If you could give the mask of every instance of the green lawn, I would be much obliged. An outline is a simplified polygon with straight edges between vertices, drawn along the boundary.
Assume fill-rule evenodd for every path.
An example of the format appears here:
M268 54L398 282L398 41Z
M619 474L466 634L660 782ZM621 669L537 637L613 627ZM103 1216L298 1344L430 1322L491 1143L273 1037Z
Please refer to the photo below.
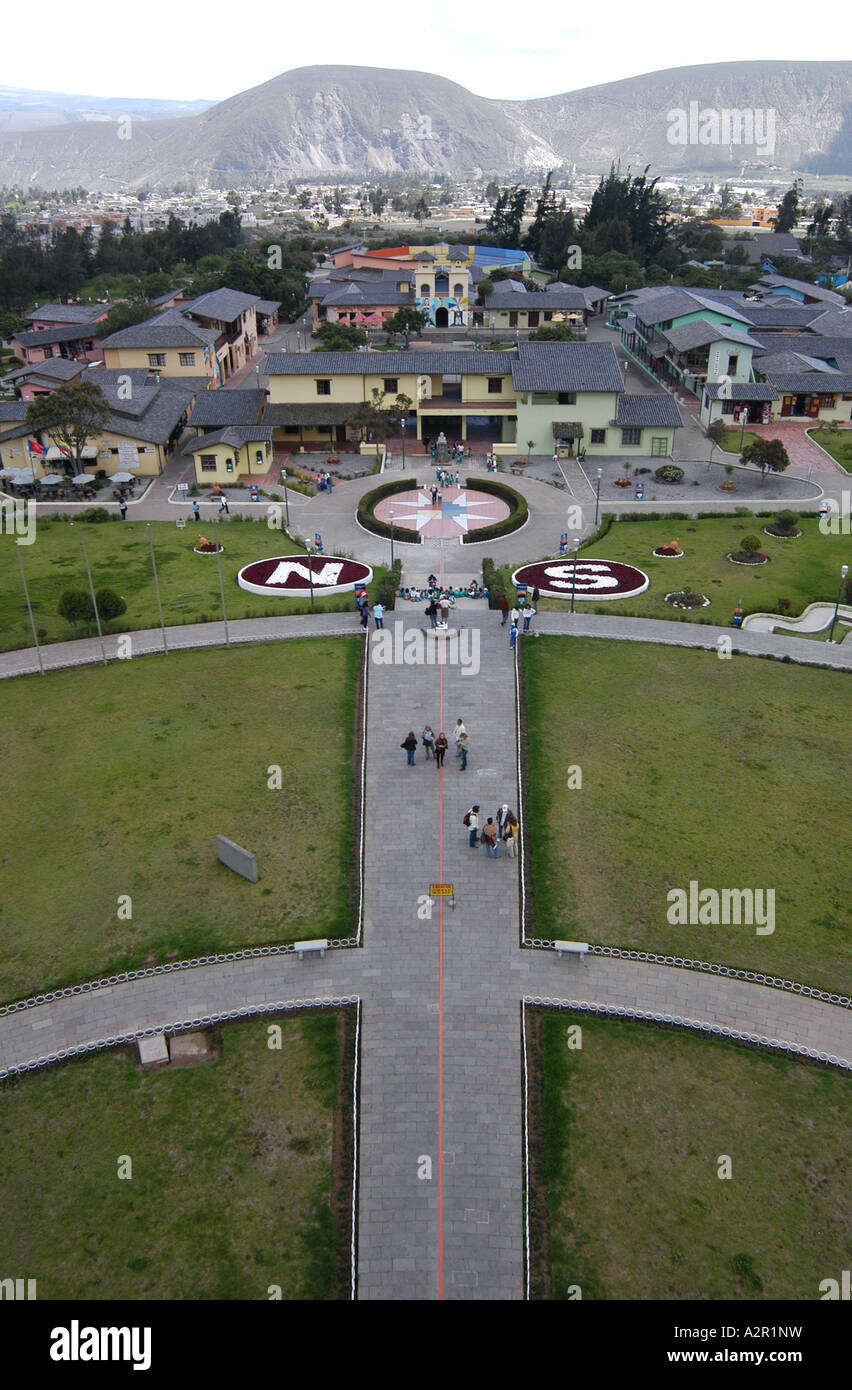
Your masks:
M522 644L528 753L527 827L536 918L534 934L545 939L568 938L730 964L846 993L852 988L852 858L844 800L847 788L850 675L741 656L722 661L713 653L560 636ZM775 889L775 932L758 936L753 925L673 925L668 921L670 889L687 888L693 879L703 888ZM569 789L566 770L574 764L582 769L582 789Z
M726 1042L589 1015L541 1016L542 1138L535 1164L547 1190L539 1209L548 1219L550 1288L538 1279L539 1292L564 1301L572 1284L581 1286L583 1300L819 1300L819 1283L848 1269L848 1233L852 1216L848 1179L848 1135L852 1117L852 1091L845 1076L809 1064L742 1049ZM567 1028L581 1025L582 1049L567 1047ZM731 1179L718 1177L720 1154L731 1157Z
M335 1275L349 1231L334 1215L332 1186L334 1127L341 1054L337 1015L281 1016L282 1050L269 1050L266 1020L227 1026L219 1059L198 1066L144 1071L125 1053L108 1054L0 1083L0 1265L10 1276L36 1278L38 1299L101 1300L267 1300L269 1285L279 1284L284 1299L329 1299L335 1296ZM117 1178L120 1155L131 1157L132 1176Z
M846 472L852 473L852 429L847 428L840 431L833 431L826 427L820 427L809 432L811 438L835 459Z
M133 966L249 944L349 934L353 721L362 643L355 637L170 654L4 682L0 777L7 791L0 862L4 891L0 899L0 1000ZM214 842L219 832L257 854L260 882L252 885L217 862ZM283 791L268 789L268 768L282 768ZM131 895L131 921L118 917L120 895Z
M581 557L619 560L635 565L649 576L650 587L635 599L595 604L584 600L577 605L579 611L613 615L671 619L727 626L740 599L746 614L762 611L776 612L779 598L789 598L793 617L801 613L811 601L836 599L842 563L852 563L852 537L821 534L817 517L802 517L799 524L804 534L800 538L785 540L765 535L762 528L771 522L771 517L727 516L719 518L628 522L614 522L607 535L582 552ZM756 534L771 563L756 567L737 566L725 557L738 549L745 535ZM686 587L694 588L712 600L709 608L680 613L665 603L666 593ZM684 552L683 559L668 560L654 557L652 549L677 537ZM568 612L568 601L544 598L539 606L543 611ZM511 570L504 570L504 582L510 585Z
M747 429L742 436L742 426L740 425L727 431L717 447L727 453L739 455L743 449L760 437Z
M157 627L159 621L145 522L119 521L97 524L40 519L34 544L20 547L37 629L46 641L68 640L73 634L69 623L56 612L60 596L66 588L88 588L81 539L85 540L95 589L112 588L127 600L127 612L111 626L115 632ZM216 557L193 554L198 532L213 534L208 522L190 523L181 531L167 521L150 523L166 625L222 620ZM268 600L241 590L235 580L241 566L266 556L304 553L301 547L267 525L234 519L219 527L227 615L234 619L310 612L310 600L284 599ZM14 547L14 534L0 533L0 651L33 645ZM352 594L315 599L316 611L355 611ZM372 588L377 586L386 571L377 567Z

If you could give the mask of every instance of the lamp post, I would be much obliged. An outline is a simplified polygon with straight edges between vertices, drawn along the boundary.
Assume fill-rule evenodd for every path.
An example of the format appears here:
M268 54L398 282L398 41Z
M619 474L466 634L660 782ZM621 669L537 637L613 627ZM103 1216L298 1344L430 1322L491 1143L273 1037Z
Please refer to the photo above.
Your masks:
M740 447L740 454L742 454L745 428L748 418L748 405L746 404L743 410L743 420L741 432Z
M390 543L391 565L392 570L394 566L394 536L393 532L394 526L394 511L390 508L388 515L389 515L390 529Z
M572 568L572 587L570 612L575 613L576 573L577 558L580 545L580 538L575 537L573 542L574 558Z
M597 472L596 493L596 500L594 522L595 529L597 528L599 515L600 492L603 472L602 468L598 468Z
M838 592L832 621L829 635L827 640L829 644L833 644L833 633L838 614L839 605L843 592L844 585L849 571L849 566L845 564L841 568L841 583Z

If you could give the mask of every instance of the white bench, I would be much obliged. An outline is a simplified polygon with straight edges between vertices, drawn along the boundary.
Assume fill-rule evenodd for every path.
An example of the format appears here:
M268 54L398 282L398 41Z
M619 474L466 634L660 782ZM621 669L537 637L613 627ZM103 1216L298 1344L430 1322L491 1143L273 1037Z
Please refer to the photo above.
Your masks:
M589 950L589 943L561 940L555 940L554 946L559 960L564 955L573 955L582 956L588 954Z
M328 946L328 940L326 938L295 942L294 947L300 961L304 958L304 953L314 953L318 952L323 959Z

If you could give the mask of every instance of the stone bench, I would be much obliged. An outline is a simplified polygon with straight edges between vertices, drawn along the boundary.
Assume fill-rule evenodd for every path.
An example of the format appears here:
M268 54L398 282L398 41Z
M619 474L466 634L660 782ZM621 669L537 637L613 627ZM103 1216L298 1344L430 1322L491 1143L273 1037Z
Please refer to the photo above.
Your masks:
M300 961L303 959L306 953L319 953L321 958L324 958L328 945L328 941L326 938L295 942L294 947Z
M575 956L583 956L589 953L589 943L561 940L555 940L554 945L558 959L562 959L563 955Z

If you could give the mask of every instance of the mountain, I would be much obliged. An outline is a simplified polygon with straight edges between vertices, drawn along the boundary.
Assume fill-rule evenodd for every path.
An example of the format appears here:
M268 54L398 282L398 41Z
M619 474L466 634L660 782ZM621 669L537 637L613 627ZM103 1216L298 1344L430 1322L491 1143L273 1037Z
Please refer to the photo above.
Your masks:
M135 118L130 133L103 121L79 121L52 129L0 133L0 184L37 184L49 188L79 185L103 191L163 186L187 179L213 187L259 187L295 177L359 175L530 172L574 162L582 170L601 171L614 160L639 168L650 162L655 173L704 171L732 175L745 163L755 172L770 168L840 173L852 171L852 62L754 62L671 69L550 97L521 101L487 100L446 79L426 73L348 66L315 66L289 71L194 115L145 121ZM750 145L741 142L750 132L708 126L705 111L755 116ZM121 114L134 114L125 102Z
M151 120L191 115L201 112L215 103L207 100L184 101L141 98L107 98L19 88L0 85L0 131L25 131L83 121L115 121L126 115L142 120Z

